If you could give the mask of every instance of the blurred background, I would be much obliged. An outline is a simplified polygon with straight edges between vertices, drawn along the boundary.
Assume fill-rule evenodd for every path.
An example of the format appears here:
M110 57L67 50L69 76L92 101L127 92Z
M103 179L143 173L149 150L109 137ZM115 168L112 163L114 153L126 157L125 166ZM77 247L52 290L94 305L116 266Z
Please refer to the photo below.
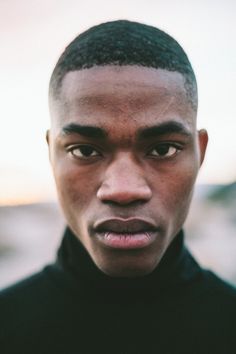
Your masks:
M186 241L199 262L206 267L212 269L222 277L236 284L236 143L235 135L236 127L235 85L236 79L236 23L235 19L236 5L235 0L118 0L86 0L0 0L0 38L1 44L0 67L0 92L1 96L0 113L1 126L0 133L0 287L6 286L40 268L47 262L52 261L61 238L64 226L63 217L57 205L55 189L48 160L45 132L50 127L47 100L48 84L52 70L59 56L65 47L77 34L98 23L116 19L128 19L142 22L159 27L175 37L185 49L196 73L199 89L199 103L198 128L207 128L210 139L207 155L198 179L194 200L186 225Z

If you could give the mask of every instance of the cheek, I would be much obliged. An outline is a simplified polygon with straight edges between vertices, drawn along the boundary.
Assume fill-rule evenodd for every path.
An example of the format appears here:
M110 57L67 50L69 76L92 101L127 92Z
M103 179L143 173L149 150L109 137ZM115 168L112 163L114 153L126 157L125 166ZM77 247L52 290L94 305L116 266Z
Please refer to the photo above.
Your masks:
M156 196L157 204L162 203L162 206L169 218L174 218L178 219L186 217L186 216L192 196L194 184L196 179L198 169L197 162L195 165L193 162L189 163L186 159L185 162L180 165L179 163L178 168L172 167L162 173L159 183L156 184Z
M71 209L72 212L79 209L80 211L87 207L91 200L96 194L96 174L83 171L79 170L77 166L65 166L62 168L57 168L54 172L55 179L57 187L59 199L64 209Z
M177 216L178 215L185 215L188 210L190 202L192 197L195 179L192 174L187 175L189 174L186 173L185 175L175 175L175 179L176 179L173 183L173 187L169 188L172 189L172 210L175 210Z

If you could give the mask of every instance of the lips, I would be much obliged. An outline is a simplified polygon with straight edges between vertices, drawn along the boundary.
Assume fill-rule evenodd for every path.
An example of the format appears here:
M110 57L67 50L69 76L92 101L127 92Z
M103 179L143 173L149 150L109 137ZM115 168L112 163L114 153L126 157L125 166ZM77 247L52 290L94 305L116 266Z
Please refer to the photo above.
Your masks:
M97 222L94 226L95 236L99 242L100 242L105 246L112 248L121 249L132 249L143 248L149 246L155 239L157 235L158 228L151 222L143 219L137 218L122 219L116 218L104 220Z

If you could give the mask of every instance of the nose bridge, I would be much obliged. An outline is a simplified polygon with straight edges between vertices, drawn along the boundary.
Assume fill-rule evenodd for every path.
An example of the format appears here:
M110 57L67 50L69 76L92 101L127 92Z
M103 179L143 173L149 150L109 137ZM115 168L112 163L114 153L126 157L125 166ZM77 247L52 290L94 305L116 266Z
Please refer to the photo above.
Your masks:
M114 202L123 204L133 202L139 200L143 200L144 201L150 199L151 195L151 190L146 180L144 170L140 163L134 159L130 153L124 153L119 154L110 164L104 174L104 178L100 187L97 194L98 198L104 201L108 201L109 200Z
M116 158L111 164L108 171L108 176L113 176L117 173L121 178L125 177L126 178L128 174L131 178L139 179L142 176L141 169L137 160L136 162L134 158L130 153L120 153Z

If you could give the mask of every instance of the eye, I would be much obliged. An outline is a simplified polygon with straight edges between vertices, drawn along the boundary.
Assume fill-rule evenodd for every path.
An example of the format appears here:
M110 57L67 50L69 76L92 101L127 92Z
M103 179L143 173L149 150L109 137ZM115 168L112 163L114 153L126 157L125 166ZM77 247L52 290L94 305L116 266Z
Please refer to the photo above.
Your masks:
M180 147L173 144L168 143L164 143L156 146L149 152L149 155L152 156L162 158L168 158L173 156L177 154L181 149Z
M92 157L101 156L101 154L95 149L91 146L89 145L79 145L71 147L68 150L71 154L74 157L84 159Z

